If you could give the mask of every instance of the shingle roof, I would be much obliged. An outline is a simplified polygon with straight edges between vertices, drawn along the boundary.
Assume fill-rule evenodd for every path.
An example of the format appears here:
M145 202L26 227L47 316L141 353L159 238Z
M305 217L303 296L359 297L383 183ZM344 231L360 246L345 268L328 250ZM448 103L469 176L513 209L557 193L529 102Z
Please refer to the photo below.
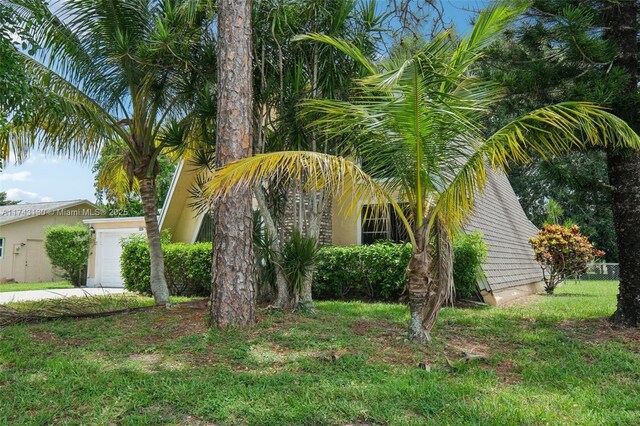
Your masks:
M83 198L79 200L74 200L53 202L31 203L18 204L16 205L0 206L0 225L5 225L14 222L27 219L33 217L50 214L59 210L69 208L81 204L88 204L96 208L98 207Z
M477 231L483 234L483 239L488 246L488 252L487 261L483 267L486 278L486 283L481 283L481 287L487 286L486 290L498 290L542 281L542 274L540 266L534 259L534 253L528 241L530 237L535 236L537 229L527 218L507 178L503 173L495 172L489 168L487 186L482 196L478 197L474 211L465 227L466 231Z

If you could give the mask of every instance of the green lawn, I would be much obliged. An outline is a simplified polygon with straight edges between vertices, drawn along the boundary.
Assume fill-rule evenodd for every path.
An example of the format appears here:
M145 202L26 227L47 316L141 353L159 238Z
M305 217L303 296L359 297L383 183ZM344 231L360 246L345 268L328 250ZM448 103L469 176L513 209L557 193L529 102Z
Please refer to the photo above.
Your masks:
M67 281L58 281L56 282L49 282L27 283L8 283L0 284L0 292L12 292L16 291L39 290L59 289L70 288L74 287Z
M640 425L640 332L612 330L605 319L614 311L617 286L611 282L585 282L561 287L555 297L538 296L506 308L443 309L437 328L435 342L426 350L403 341L407 312L402 305L324 302L315 316L272 314L264 316L255 330L219 332L206 330L206 308L202 301L191 302L170 310L152 310L124 316L12 326L0 332L0 424L135 425L160 424L192 425L227 424L281 425L288 424L416 424L541 425L545 424ZM463 350L486 355L486 360L460 361ZM417 366L425 357L432 371Z

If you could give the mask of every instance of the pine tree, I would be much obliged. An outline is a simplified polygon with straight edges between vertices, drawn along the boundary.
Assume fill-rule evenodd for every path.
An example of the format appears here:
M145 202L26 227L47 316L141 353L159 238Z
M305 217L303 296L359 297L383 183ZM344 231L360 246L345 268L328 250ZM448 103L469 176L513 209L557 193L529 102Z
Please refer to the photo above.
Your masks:
M496 115L503 117L559 100L590 101L608 106L615 114L627 121L634 130L639 131L637 76L638 58L638 2L605 0L578 2L570 0L536 0L521 21L493 50L493 54L484 71L508 87L511 95L508 101L502 104ZM542 199L551 196L560 201L568 216L577 221L586 221L585 232L589 234L589 226L600 226L600 235L593 238L599 248L610 249L599 243L611 238L614 225L621 268L620 292L614 321L621 326L637 326L640 322L640 265L636 258L640 243L636 236L640 226L640 155L625 151L609 149L552 158L515 169L511 176L514 185L529 212L540 212ZM606 204L611 199L611 222L606 218L610 214Z

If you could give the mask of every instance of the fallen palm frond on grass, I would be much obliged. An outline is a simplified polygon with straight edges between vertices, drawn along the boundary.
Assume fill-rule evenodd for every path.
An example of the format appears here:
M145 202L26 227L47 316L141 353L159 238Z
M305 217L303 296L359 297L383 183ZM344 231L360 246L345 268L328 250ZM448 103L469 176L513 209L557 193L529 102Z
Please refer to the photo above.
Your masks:
M78 318L101 317L118 314L124 314L153 308L153 299L129 294L109 294L96 296L85 293L84 297L68 297L36 301L13 302L0 306L0 329L17 323L40 322L66 318Z

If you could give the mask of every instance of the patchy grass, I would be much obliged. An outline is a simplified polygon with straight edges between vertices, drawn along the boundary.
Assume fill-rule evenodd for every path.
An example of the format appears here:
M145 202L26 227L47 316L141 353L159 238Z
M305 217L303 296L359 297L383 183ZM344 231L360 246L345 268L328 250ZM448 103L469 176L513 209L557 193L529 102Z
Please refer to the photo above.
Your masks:
M505 308L443 309L432 345L424 349L404 341L407 311L402 305L331 302L319 303L317 315L305 316L276 313L264 316L254 330L208 331L206 300L190 301L170 310L158 309L128 315L82 320L61 320L45 324L15 325L0 331L0 424L185 425L242 424L271 425L294 424L466 424L593 424L640 425L640 332L612 330L605 319L614 311L617 286L611 282L586 282L562 286L554 297L537 296L529 303L517 303ZM465 351L484 356L468 363L460 359ZM430 364L430 371L417 366L420 362Z
M0 292L14 292L19 291L38 290L61 289L73 288L72 284L67 281L58 281L56 282L48 282L26 283L4 283L0 284Z

